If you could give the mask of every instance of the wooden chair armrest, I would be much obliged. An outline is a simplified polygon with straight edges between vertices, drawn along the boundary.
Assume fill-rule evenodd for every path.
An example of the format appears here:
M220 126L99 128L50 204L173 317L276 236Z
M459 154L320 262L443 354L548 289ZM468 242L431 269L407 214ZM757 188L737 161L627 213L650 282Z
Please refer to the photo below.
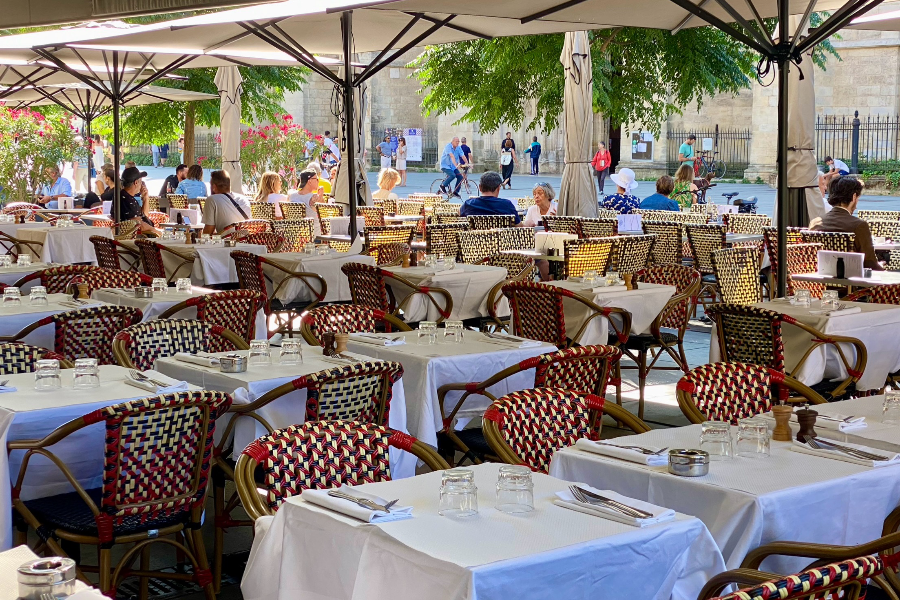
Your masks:
M843 546L800 542L782 541L773 542L759 547L749 552L742 562L742 567L754 569L759 567L762 562L770 556L787 556L804 557L823 560L830 562L845 560L892 550L900 545L900 533L894 533L869 542L853 546Z
M723 572L712 577L703 587L698 597L698 600L706 600L720 596L727 587L734 584L741 588L757 585L764 582L781 578L782 575L749 569L740 568Z

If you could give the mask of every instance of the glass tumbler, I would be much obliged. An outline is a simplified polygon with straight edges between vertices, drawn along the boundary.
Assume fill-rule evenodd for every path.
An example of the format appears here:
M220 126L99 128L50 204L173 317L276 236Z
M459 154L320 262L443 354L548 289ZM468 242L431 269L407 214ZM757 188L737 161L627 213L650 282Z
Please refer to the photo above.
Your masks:
M738 456L750 458L765 458L770 456L770 441L768 427L767 423L763 420L755 418L747 418L738 421L737 454Z
M249 366L257 366L268 365L270 364L271 354L268 340L263 340L257 339L250 342L249 358L248 362Z
M10 268L12 265L12 258L9 254L0 255L0 268Z
M456 267L456 258L452 256L444 256L444 270L454 270Z
M496 489L496 508L502 512L509 513L522 513L534 511L534 502L532 473L529 468L521 465L505 465L500 467Z
M47 291L45 286L34 286L30 289L29 296L29 300L32 305L48 305Z
M611 271L606 273L606 286L612 286L617 285L619 280L619 276L618 272Z
M596 286L598 277L598 274L596 270L589 270L584 272L582 280L584 287L588 288L592 288Z
M734 451L730 424L722 421L707 421L701 424L700 449L706 451L709 455L711 460L715 461L724 460L731 460L734 456Z
M211 235L210 241L211 245L218 246L224 246L224 240L221 235Z
M811 296L809 290L800 289L795 291L795 305L803 307L810 307L811 303Z
M178 278L176 281L176 291L182 293L192 293L192 283L190 278Z
M893 390L888 390L885 394L883 405L882 422L886 424L900 425L900 392Z
M478 513L477 489L474 479L474 471L470 469L450 469L443 472L440 493L439 514L443 516L458 517L468 517Z
M445 321L444 326L444 332L443 334L444 342L449 343L463 343L463 321Z
M90 389L100 387L98 359L94 358L82 358L76 360L74 366L74 374L73 376L75 389Z
M297 339L286 338L282 340L280 355L280 364L285 365L297 365L302 364L303 360L302 361L301 341Z
M37 361L35 371L35 390L40 391L55 390L61 388L60 369L60 365L58 360L54 359L43 359Z
M211 244L211 235L209 234L201 234L200 239L202 245L207 245Z
M433 345L437 343L436 336L437 325L436 322L428 321L420 321L418 328L418 345Z
M21 298L20 291L18 287L8 287L4 289L3 298L3 305L8 307L11 306L17 306L21 304Z
M329 254L330 252L330 248L328 245L324 244L322 245L318 245L316 248L316 254L320 256L324 256Z
M32 262L30 254L19 254L16 262L17 266L22 267L26 267L30 266Z
M316 250L316 244L312 243L306 243L303 247L303 252L306 254L311 255L315 254Z
M837 290L824 290L822 294L821 303L823 309L836 309L839 304L839 294Z
M155 294L159 293L162 294L166 294L168 289L168 284L165 278L153 278L151 284L153 293Z

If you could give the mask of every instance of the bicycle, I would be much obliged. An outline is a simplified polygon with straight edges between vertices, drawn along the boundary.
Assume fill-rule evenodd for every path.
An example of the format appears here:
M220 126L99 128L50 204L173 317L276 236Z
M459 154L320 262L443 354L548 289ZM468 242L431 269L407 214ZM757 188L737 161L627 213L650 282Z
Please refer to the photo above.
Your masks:
M727 171L727 166L723 160L715 158L720 153L716 151L712 153L712 158L708 160L709 152L703 152L699 153L699 167L697 173L698 176L702 178L707 176L707 174L712 174L714 178L723 178Z
M469 172L470 166L462 166L460 170L463 178L460 184L460 192L464 189L468 197L479 196L479 183L477 179L473 179L469 177ZM440 193L440 186L446 178L442 176L432 182L430 188L430 192L436 194ZM448 198L452 197L452 190L448 190L442 194Z

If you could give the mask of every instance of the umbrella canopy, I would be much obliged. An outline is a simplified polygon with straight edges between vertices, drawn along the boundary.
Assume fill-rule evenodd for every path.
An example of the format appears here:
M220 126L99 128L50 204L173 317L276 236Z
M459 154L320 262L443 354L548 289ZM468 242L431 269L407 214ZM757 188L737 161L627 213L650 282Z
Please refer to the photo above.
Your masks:
M879 14L861 17L853 20L846 28L850 29L884 31L900 31L900 10L896 10Z
M242 77L237 66L218 67L215 78L215 82L221 98L220 105L220 126L223 170L229 173L233 186L242 191L242 170L240 161L241 139L241 111Z
M592 104L593 91L592 80L592 65L589 40L587 31L567 32L560 60L565 71L564 98L565 162L559 194L558 214L591 217L596 217L598 213L597 194L590 166L593 113Z
M108 112L111 107L111 102L108 96L97 93L95 89L85 83L78 82L74 83L40 85L21 88L3 96L2 101L8 106L38 106L55 104L60 105L82 118L89 113L92 118ZM218 98L217 95L174 88L150 85L142 88L123 100L123 104L127 106L145 105L166 102L183 102L213 100ZM97 82L107 87L110 82Z

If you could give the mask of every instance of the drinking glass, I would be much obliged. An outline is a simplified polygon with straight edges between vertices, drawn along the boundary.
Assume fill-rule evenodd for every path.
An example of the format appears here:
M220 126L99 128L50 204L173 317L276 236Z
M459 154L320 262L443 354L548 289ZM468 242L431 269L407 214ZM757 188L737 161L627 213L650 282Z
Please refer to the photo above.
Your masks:
M767 458L770 454L770 441L767 423L764 420L756 418L747 418L738 421L737 456L752 458Z
M281 341L280 362L283 365L297 365L302 364L303 360L302 361L301 343L299 339L286 338Z
M706 451L709 455L711 460L715 461L724 460L731 460L734 456L734 452L730 424L722 421L707 421L701 424L700 449Z
M436 336L436 331L437 327L436 322L428 321L420 321L418 328L418 345L433 345L437 343Z
M810 307L811 303L811 299L810 290L800 289L795 291L795 305L803 307Z
M221 235L211 235L210 241L211 245L218 246L224 246L224 241Z
M450 469L443 472L440 493L439 513L441 516L464 517L475 515L478 511L477 488L474 481L474 471L470 469Z
M54 390L61 388L60 369L60 365L58 359L43 359L37 361L35 372L35 390L39 391Z
M463 343L463 321L445 321L444 334L443 333L444 342L451 343Z
M163 231L162 238L164 240L173 240L174 238L174 229L170 227L166 227Z
M496 489L496 508L502 512L509 513L522 513L534 511L534 503L532 473L529 468L521 465L505 465L500 467Z
M456 267L456 258L452 256L444 257L444 270L454 270Z
M30 289L29 296L29 300L32 305L48 305L47 291L45 286L34 286Z
M886 424L896 425L900 425L900 392L893 390L887 390L884 397L883 407L882 422Z
M183 230L177 230L174 232L173 241L181 243L185 243L187 239L186 232Z
M32 262L30 254L19 254L16 262L17 266L22 267L26 267L30 266Z
M98 359L94 358L82 358L76 360L74 366L74 389L90 389L100 387Z
M3 302L4 306L16 306L21 304L20 291L18 287L8 287L4 289L3 298Z
M211 235L209 234L202 233L200 237L201 243L201 244L206 245L207 245L211 244Z
M596 270L588 270L583 273L582 281L585 287L591 288L595 287L598 278L598 274Z
M166 294L168 289L168 284L165 278L153 278L151 284L153 293L156 294L157 293Z
M12 258L9 254L0 255L0 268L10 268L12 265Z
M176 291L183 293L192 293L192 283L190 278L178 278L176 281Z
M303 247L303 252L306 254L311 255L315 254L316 250L316 244L314 243L306 243Z
M613 286L618 284L619 276L618 272L611 271L606 273L606 286Z
M324 245L318 245L316 248L316 254L320 256L324 256L329 254L330 252L330 247L326 244L322 244Z
M270 364L271 354L268 340L254 340L250 342L249 360L248 362L250 366L261 366Z
M821 304L823 309L837 309L839 302L839 294L837 290L826 290L822 292Z
M437 263L437 258L435 254L425 254L424 257L423 266L428 268L432 268L436 267Z

